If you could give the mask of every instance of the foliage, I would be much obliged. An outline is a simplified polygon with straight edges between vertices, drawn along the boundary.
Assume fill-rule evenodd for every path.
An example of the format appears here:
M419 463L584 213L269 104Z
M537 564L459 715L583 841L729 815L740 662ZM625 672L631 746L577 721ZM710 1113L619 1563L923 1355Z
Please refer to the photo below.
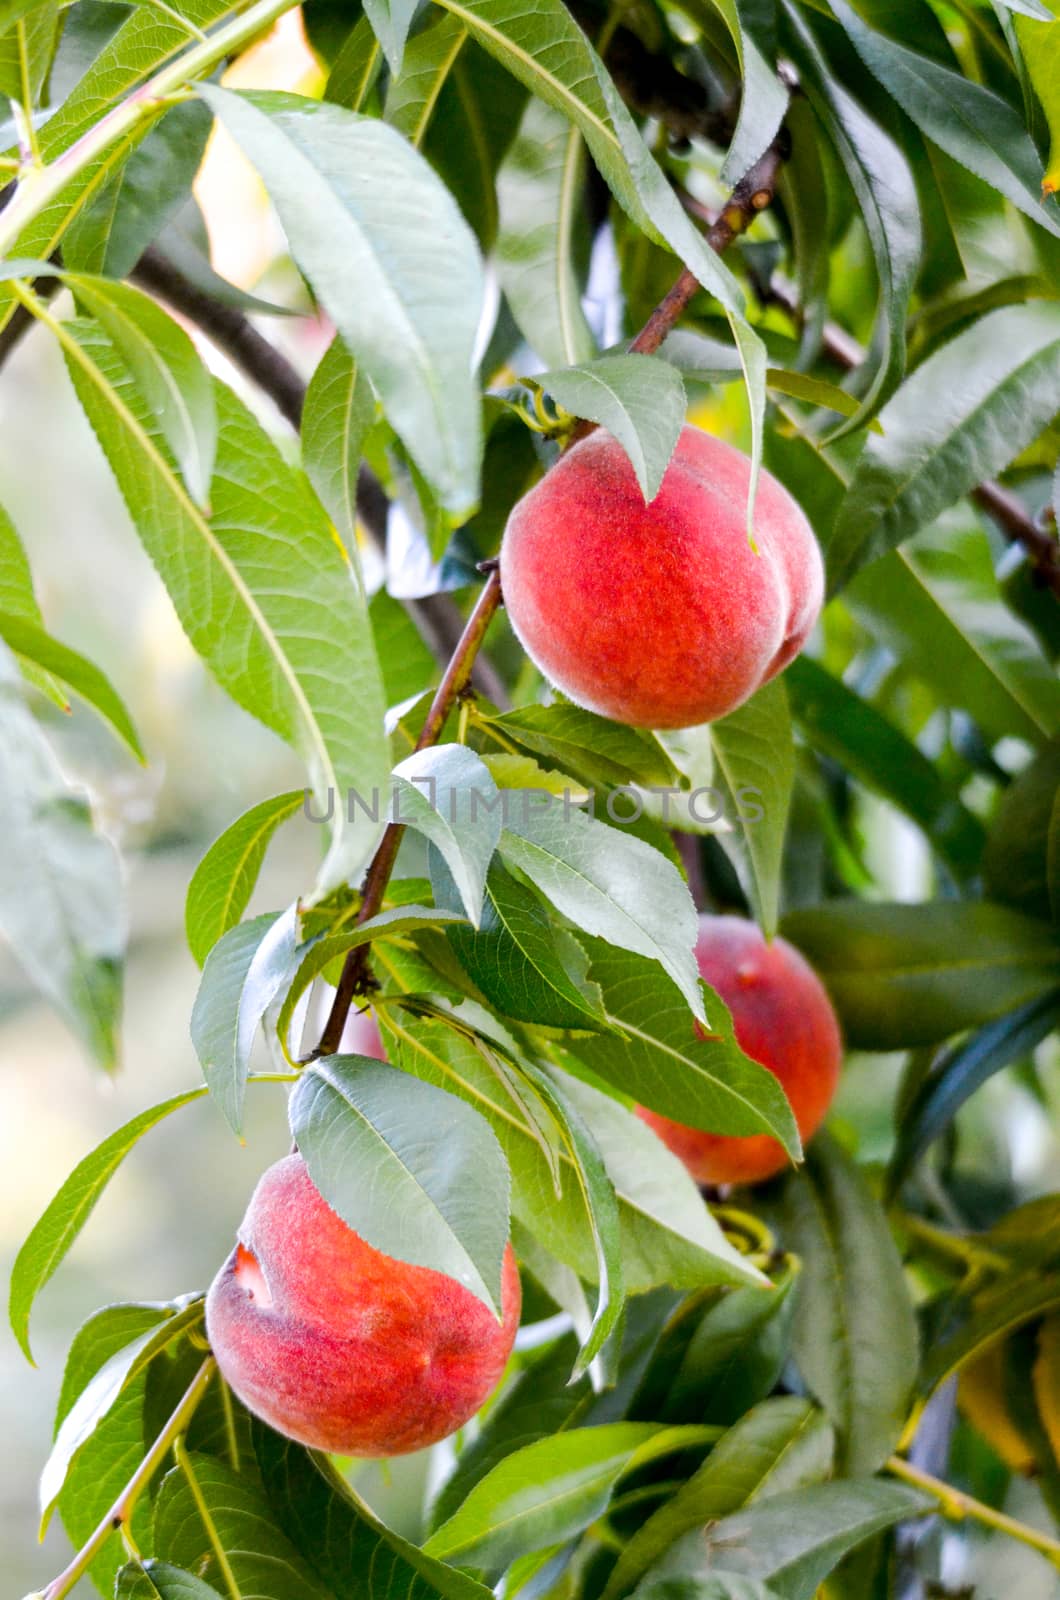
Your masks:
M938 1510L1014 1534L1059 1565L1059 1538L1000 1516L1012 1454L1060 1518L1060 1205L965 1157L968 1117L1001 1072L1045 1102L1060 1005L1060 556L1055 539L1060 380L1059 18L1041 1L677 0L671 5L502 0L305 0L302 17L318 66L303 95L218 82L294 0L0 1L0 80L12 106L0 231L0 352L32 323L61 350L70 382L190 643L222 690L290 748L305 787L257 794L203 855L186 891L187 945L203 972L189 1032L206 1083L143 1111L78 1164L24 1243L11 1280L11 1326L28 1357L30 1313L130 1148L205 1092L239 1136L248 1085L289 1084L289 1126L325 1199L376 1249L456 1277L495 1310L509 1235L523 1273L525 1324L505 1383L474 1425L439 1450L416 1539L387 1526L337 1468L252 1420L205 1360L199 1297L104 1307L74 1337L40 1496L83 1552L45 1594L59 1600L83 1574L120 1599L484 1600L496 1584L529 1600L862 1600L940 1578L936 1551L906 1526ZM620 727L562 699L518 655L490 571L510 507L588 425L611 431L652 499L687 415L735 437L800 499L824 550L830 599L806 656L715 727L663 733ZM106 1071L119 1061L125 928L124 879L104 818L52 749L57 710L101 721L151 766L124 698L95 663L49 632L18 530L0 510L0 927L28 977ZM695 967L696 912L705 903L748 915L797 944L826 982L851 1053L900 1053L902 1076L882 1147L838 1115L805 1159L791 1106ZM328 324L330 341L306 387L243 314L271 309L222 280L180 226L214 118L256 168L286 235L300 309ZM700 1130L780 1140L793 1170L755 1195L705 1195L631 1109L636 1102ZM314 830L320 861L290 904L247 915L279 827ZM297 449L210 368L212 339L301 426ZM914 838L923 869L898 900L873 855L874 816ZM388 1064L340 1038L351 1000L379 1024ZM945 1399L956 1374L967 1419L955 1427Z

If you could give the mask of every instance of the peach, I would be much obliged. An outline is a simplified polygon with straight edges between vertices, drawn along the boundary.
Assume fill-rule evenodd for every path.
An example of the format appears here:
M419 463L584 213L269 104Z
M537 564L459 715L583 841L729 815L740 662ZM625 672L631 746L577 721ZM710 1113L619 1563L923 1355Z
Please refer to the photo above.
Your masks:
M731 1012L736 1038L745 1053L769 1069L779 1080L789 1100L803 1142L808 1141L824 1119L836 1090L842 1056L842 1042L837 1019L823 984L799 952L781 937L768 944L756 924L736 916L701 916L696 952L701 977L716 990ZM780 1143L768 1135L733 1136L716 1134L685 1126L640 1106L637 1114L652 1127L700 1184L749 1184L775 1175L789 1163Z
M498 1384L513 1345L521 1307L521 1285L510 1244L502 1268L502 1320L457 1280L432 1269L400 1262L371 1247L330 1208L312 1182L302 1156L294 1154L268 1168L254 1191L234 1250L210 1287L206 1305L207 1334L222 1374L242 1403L276 1430L314 1449L371 1457L403 1454L430 1445L454 1432L476 1412Z
M785 667L801 649L817 619L824 593L822 560L812 531L798 504L768 471L761 475L754 518L757 553L748 542L745 519L751 463L740 451L692 426L684 427L656 498L646 505L625 452L611 436L599 428L576 446L512 509L499 555L506 610L521 644L542 672L575 703L621 722L654 728L683 728L727 715Z

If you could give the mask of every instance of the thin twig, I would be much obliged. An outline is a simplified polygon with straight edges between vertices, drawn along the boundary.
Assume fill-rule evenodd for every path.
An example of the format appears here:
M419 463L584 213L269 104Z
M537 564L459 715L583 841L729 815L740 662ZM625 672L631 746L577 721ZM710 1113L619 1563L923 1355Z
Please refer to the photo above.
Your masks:
M207 1356L181 1400L128 1482L95 1530L62 1573L41 1592L41 1600L62 1600L88 1570L93 1560L114 1533L127 1530L137 1502L176 1441L186 1430L213 1376L216 1365L213 1356Z
M1010 1516L991 1507L940 1479L916 1467L899 1456L891 1456L886 1463L886 1470L908 1484L932 1496L936 1501L942 1515L953 1521L962 1521L970 1518L1035 1550L1042 1555L1055 1567L1060 1568L1060 1541Z
M436 693L415 747L417 753L435 745L460 694L469 686L472 667L493 617L502 601L499 570L494 568L481 592ZM314 1057L331 1054L338 1049L353 999L365 986L368 970L368 945L361 945L347 954L332 1006ZM380 910L404 830L403 823L390 822L366 875L357 925L363 924Z
M706 234L706 242L716 254L722 254L772 202L781 168L789 152L790 144L786 129L782 128L766 151L734 188L729 200L712 223ZM700 287L695 276L686 266L628 347L631 353L654 354L674 327ZM597 424L582 419L573 430L569 442L575 444L595 431Z

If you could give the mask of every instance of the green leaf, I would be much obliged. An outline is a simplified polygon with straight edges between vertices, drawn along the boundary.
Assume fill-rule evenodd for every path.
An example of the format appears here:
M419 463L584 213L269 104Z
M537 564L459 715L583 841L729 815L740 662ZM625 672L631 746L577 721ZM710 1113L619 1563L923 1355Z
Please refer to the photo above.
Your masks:
M857 412L832 433L833 440L854 431L871 417L899 385L905 368L905 319L920 260L921 231L914 179L901 150L832 74L804 19L789 0L785 0L783 9L789 23L787 43L800 73L800 83L839 157L858 202L870 240L880 286L877 322L878 365Z
M677 1540L694 1529L701 1529L754 1502L816 1482L828 1476L832 1458L832 1432L823 1416L810 1402L792 1395L766 1401L751 1410L724 1434L700 1468L637 1531L623 1549L604 1590L603 1600L615 1600L631 1591L647 1570L654 1565Z
M167 1562L150 1559L142 1563L129 1563L120 1570L116 1577L115 1600L224 1600L219 1591L194 1575Z
M442 745L413 754L394 769L394 818L422 833L440 851L455 881L469 919L477 928L481 918L487 871L502 835L502 819L506 813L505 794L499 791L487 767L476 754L463 745Z
M850 1157L826 1136L812 1145L804 1171L788 1179L783 1197L785 1238L803 1263L795 1288L794 1357L807 1386L824 1407L838 1434L837 1467L841 1475L860 1476L876 1472L894 1448L905 1422L918 1368L917 1328L901 1263L883 1210Z
M1060 381L1060 305L1047 301L1000 308L979 319L923 362L890 401L881 416L883 435L868 440L842 504L826 553L830 591L839 590L863 567L917 532L978 483L1003 469L1052 420Z
M557 762L564 771L588 784L670 786L678 780L677 768L656 735L646 730L630 728L563 701L546 706L530 705L487 720L489 728L496 728L506 741L514 740L525 748Z
M927 1148L949 1128L961 1107L991 1077L1011 1064L1027 1059L1038 1045L1060 1025L1060 994L1053 992L1031 1001L987 1025L961 1043L942 1054L903 1111L887 1179L889 1193L894 1194Z
M105 1140L70 1173L23 1243L12 1270L9 1304L9 1322L24 1353L32 1361L28 1337L30 1312L37 1294L55 1272L76 1239L113 1174L140 1137L169 1114L201 1096L206 1092L199 1087L170 1098L138 1115Z
M91 1315L76 1333L68 1351L55 1418L56 1433L79 1396L112 1357L172 1316L180 1302L132 1302L105 1306Z
M752 439L752 471L747 513L749 531L762 445L765 356L761 341L745 321L743 297L733 277L687 217L598 56L561 0L539 0L532 11L526 11L519 0L439 0L443 7L464 22L474 38L536 96L557 109L580 130L606 183L634 223L653 239L663 241L723 307L740 353L750 404Z
M416 35L409 45L403 62L392 68L392 74L386 97L384 114L387 121L408 139L415 148L421 148L446 82L468 40L467 31L458 20L443 13ZM373 0L374 4L386 4L388 0Z
M929 1393L990 1347L1016 1330L1056 1310L1060 1303L1060 1275L1037 1264L1029 1272L1010 1271L998 1282L972 1302L968 1318L954 1335L934 1344L926 1356L922 1378L924 1392Z
M773 1281L769 1287L741 1287L719 1294L705 1310L684 1346L662 1375L666 1393L659 1403L661 1420L674 1421L694 1407L694 1413L725 1424L733 1423L773 1391L789 1358L793 1285L797 1280L798 1266L790 1261L771 1267Z
M594 1243L598 1290L595 1310L571 1371L572 1383L586 1372L619 1324L625 1305L620 1219L616 1193L596 1143L581 1114L556 1077L524 1061L523 1069L558 1123L581 1192Z
M596 346L581 305L581 286L588 259L588 231L580 200L584 181L585 149L581 131L552 106L533 96L527 104L516 136L498 174L497 188L500 222L497 244L497 270L501 285L520 332L542 360L554 367L592 360Z
M367 16L362 16L357 22L335 60L324 89L324 98L355 112L364 111L382 68L382 54L378 39Z
M504 1156L488 1124L461 1100L388 1065L355 1055L320 1058L301 1077L288 1103L291 1131L315 1185L335 1212L374 1248L397 1260L443 1272L461 1283L500 1316L502 1264L509 1233L509 1175Z
M76 1457L138 1374L154 1360L201 1323L204 1307L200 1298L182 1306L174 1306L164 1320L148 1329L110 1357L94 1375L65 1414L40 1477L39 1496L43 1532Z
M308 1452L260 1424L254 1423L254 1449L272 1511L281 1528L337 1600L423 1600L489 1600L489 1591L468 1576L439 1562L383 1524L325 1456Z
M85 657L52 637L41 627L28 619L0 611L0 637L22 662L33 663L66 684L96 708L142 762L147 760L127 709L103 672Z
M976 519L954 512L903 549L894 551L859 574L843 598L871 634L895 651L904 665L929 681L939 702L967 709L987 734L997 739L1013 734L1037 745L1060 731L1060 683L1029 628L1002 605L988 537ZM946 660L946 672L938 673L939 660Z
M479 399L470 369L483 290L482 269L475 242L454 201L427 165L393 129L337 107L291 95L240 95L202 84L198 90L260 170L299 263L346 344L379 394L386 414L447 511L459 522L478 504L482 444Z
M787 693L783 681L778 680L764 686L739 709L711 725L711 737L715 760L734 802L733 809L739 831L738 857L747 864L756 916L768 938L775 934L779 909L782 856L795 778L795 755ZM742 797L747 792L755 793L754 807L745 806ZM725 833L722 842L728 845L733 836Z
M154 1518L154 1544L174 1562L189 1568L227 1596L232 1591L218 1562L205 1515L227 1559L238 1593L256 1600L334 1600L278 1526L262 1490L248 1476L236 1474L225 1462L211 1456L193 1453L187 1458L194 1487L179 1465L164 1477L157 1495Z
M758 1276L726 1241L682 1165L638 1119L609 1097L564 1075L556 1079L587 1125L618 1196L623 1256L623 1278L627 1292L636 1294L663 1283L689 1288L710 1284L758 1282ZM540 1133L482 1049L445 1022L409 1018L387 1005L382 1021L389 1056L415 1075L450 1090L476 1107L489 1120L509 1161L512 1175L512 1211L553 1254L590 1282L596 1271L596 1249L569 1154L561 1148L557 1156L562 1189L557 1194L550 1163L541 1147Z
M424 690L424 686L431 681L436 669L435 659L407 610L381 588L369 602L369 616L382 672L387 706L398 706Z
M34 985L65 1019L97 1062L108 1070L116 1066L126 932L121 877L117 854L109 839L94 830L88 800L69 787L55 757L22 698L21 680L6 646L0 645L0 832L5 844L0 859L0 931Z
M357 537L357 485L364 440L375 417L375 398L371 386L340 337L335 337L319 363L307 389L301 429L302 459L307 476L341 537L360 586L361 581Z
M447 938L460 963L482 993L503 1014L520 1021L546 1026L586 1028L604 1020L599 995L586 977L588 961L579 942L554 922L539 899L494 860L487 875L485 905L479 930L454 926L447 929ZM435 903L457 911L460 905L455 890L448 892L449 873L436 873L432 863Z
M755 0L713 0L709 8L700 0L683 0L681 7L693 20L700 20L705 9L713 9L721 14L730 33L738 55L741 81L740 104L737 124L719 177L724 186L733 187L769 147L784 118L791 95L779 78L776 69L776 49L767 20L772 8L759 6Z
M1035 222L1060 238L1060 215L1053 200L1043 205L1040 190L1041 162L1020 116L1007 101L957 72L869 29L845 0L835 0L832 9L867 67L923 132L946 153L999 192Z
M188 888L185 912L185 926L189 949L200 967L218 940L239 922L252 894L267 848L277 828L303 805L306 792L299 789L261 802L244 813L218 837L199 862Z
M606 356L567 369L543 373L533 379L574 417L585 418L602 426L619 442L632 464L646 503L656 497L684 424L686 401L683 381L677 369L668 362L652 356L627 354Z
M977 869L986 837L980 820L964 806L955 787L946 781L935 764L885 716L805 653L786 669L784 680L795 717L814 748L837 762L859 782L885 797L921 827L934 849L962 879Z
M55 48L59 13L58 0L37 0L37 4L22 15L10 32L5 29L0 35L0 95L23 106L27 98L31 107L40 101Z
M1030 80L1042 106L1050 132L1050 150L1048 163L1042 176L1042 194L1055 194L1060 187L1060 20L1051 11L1032 0L1030 4L1013 5L1012 9L1023 12L1015 21L1015 31Z
M523 1365L481 1419L476 1435L462 1446L450 1473L430 1507L430 1528L439 1527L455 1513L473 1487L504 1458L531 1443L559 1434L585 1415L592 1394L586 1378L571 1382L571 1371L578 1347L574 1334L569 1332L538 1351L528 1352Z
M790 914L782 923L782 932L803 951L828 988L851 1048L892 1050L933 1043L956 1032L981 1025L1054 988L1060 971L1060 945L1050 927L992 903L939 901L915 905L839 901Z
M234 1133L241 1134L243 1103L251 1053L259 1025L283 984L291 977L296 959L297 906L280 915L268 914L234 926L213 946L207 956L191 1016L191 1037L206 1083Z
M846 417L856 416L859 408L857 398L833 384L800 372L770 366L766 372L766 382L768 390L801 400L811 405L831 409ZM876 419L868 423L869 431L879 434L883 432L882 424Z
M591 1035L571 1042L569 1049L603 1079L642 1104L686 1125L730 1135L769 1134L779 1139L794 1161L801 1155L801 1144L791 1109L775 1075L743 1053L735 1039L731 1017L721 999L705 985L703 989L709 1032L698 1029L672 983L651 963L594 940L589 943L591 979L600 986L606 1014L616 1032Z
M848 1551L889 1527L935 1509L936 1502L899 1484L868 1479L816 1485L767 1499L680 1541L638 1592L638 1600L661 1600L676 1577L709 1579L719 1566L734 1574L769 1585L767 1593L781 1600L812 1600L821 1582ZM732 1589L733 1600L741 1593Z
M325 936L298 950L299 963L290 981L277 1019L276 1030L281 1042L285 1042L299 1000L316 977L334 962L356 948L372 941L421 929L438 927L451 921L462 920L460 914L443 909L412 904L391 908L366 921Z
M34 591L32 576L27 556L14 524L4 509L0 506L0 612L42 628L43 619ZM19 659L19 666L24 678L37 687L65 711L70 708L63 693L50 677L30 662Z
M396 76L401 72L403 57L410 25L416 9L416 0L365 0L364 8L389 65L392 76Z
M186 201L203 156L212 121L208 108L193 100L174 107L154 127L110 181L104 184L76 217L63 238L63 263L71 271L98 273L114 279L127 278L148 246L155 242Z
M627 1471L712 1438L715 1430L687 1426L668 1429L652 1423L619 1422L561 1433L510 1454L472 1489L459 1510L426 1541L426 1551L451 1563L499 1571L519 1556L563 1542L584 1530L605 1512L618 1479Z
M351 822L345 800L349 789L363 795L387 787L389 760L383 724L383 695L363 601L333 531L299 475L290 469L246 408L221 384L215 389L220 427L210 521L188 496L143 401L106 340L79 324L71 324L67 356L76 390L103 446L143 543L161 574L185 631L221 684L236 701L294 746L307 764L314 791L327 810L329 797L335 801L331 848L317 878L320 892L359 873L376 842L379 826L356 809Z
M500 851L508 865L518 868L563 916L588 933L658 962L680 991L697 1018L706 1022L693 950L696 937L696 913L688 890L678 871L660 853L628 833L608 827L551 798L545 808L519 818L510 813L501 837Z
M113 34L63 102L39 131L42 157L48 164L97 123L108 107L129 93L178 51L188 46L188 28L149 5L137 7ZM22 233L9 254L13 257L45 259L51 256L71 221L117 168L128 153L130 143L147 134L151 125L146 120L138 131L107 150L106 154L94 161L49 204ZM183 16L202 29L237 9L235 0L180 0ZM9 315L15 303L6 287L0 283L0 320Z
M1045 747L1003 793L988 840L982 864L986 891L993 897L1042 918L1060 921L1060 742Z

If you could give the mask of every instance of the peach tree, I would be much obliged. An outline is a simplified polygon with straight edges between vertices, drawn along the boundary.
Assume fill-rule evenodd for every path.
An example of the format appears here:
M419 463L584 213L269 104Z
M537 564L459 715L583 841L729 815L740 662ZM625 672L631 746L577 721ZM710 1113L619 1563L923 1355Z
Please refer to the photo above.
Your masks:
M31 1311L128 1151L204 1095L238 1138L248 1094L270 1100L294 1145L258 1188L232 1254L163 1302L105 1305L73 1336L39 1488L42 1517L61 1517L73 1551L45 1600L96 1589L119 1600L625 1600L863 1600L961 1593L982 1544L1060 1568L1060 1199L1027 1186L968 1130L985 1085L1002 1073L1048 1116L1060 1015L1060 562L1056 534L1060 326L1060 20L1044 0L570 0L304 0L300 19L317 65L310 94L246 87L226 73L295 7L290 0L0 0L0 73L9 110L0 221L0 360L28 333L51 340L186 636L217 684L304 763L304 787L260 796L207 848L186 889L186 940L202 976L188 1027L187 1089L122 1125L75 1167L24 1242L11 1274L10 1325L27 1357ZM106 1074L119 1066L124 942L123 872L90 792L59 762L47 729L56 707L99 716L142 762L153 757L104 671L47 630L20 534L0 513L0 928L26 973ZM227 282L212 265L192 185L216 123L257 171L287 240L296 311L327 336L313 371L291 365L273 305ZM415 1540L364 1499L346 1458L434 1450ZM271 840L300 828L307 869L296 901L248 914ZM872 853L881 816L925 865L913 894ZM872 1134L844 1109L843 1086L884 1076Z

